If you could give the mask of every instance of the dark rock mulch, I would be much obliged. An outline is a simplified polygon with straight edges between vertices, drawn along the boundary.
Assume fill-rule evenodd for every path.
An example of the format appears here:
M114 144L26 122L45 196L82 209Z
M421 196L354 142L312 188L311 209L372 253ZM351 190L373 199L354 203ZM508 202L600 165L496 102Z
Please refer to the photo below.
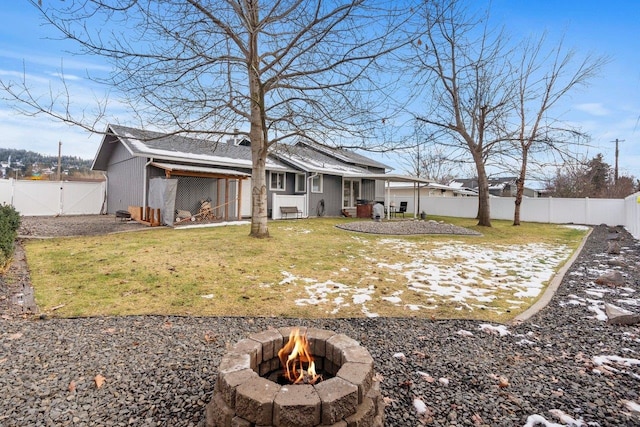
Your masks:
M640 402L640 366L632 361L640 358L640 328L636 326L614 326L595 318L605 301L629 309L637 302L640 283L640 245L622 229L621 255L606 254L609 231L602 226L597 226L548 307L524 323L508 326L509 335L490 334L479 329L482 322L450 320L437 321L393 318L309 320L273 318L121 317L41 320L36 316L25 319L5 318L0 321L0 424L4 426L47 425L118 426L202 426L205 407L212 395L218 364L230 345L254 332L278 326L304 325L339 331L359 340L376 359L376 369L382 377L382 391L387 403L386 413L387 426L524 426L531 415L537 414L564 426L557 416L564 414L591 426L639 426L638 413L631 410L628 401ZM603 270L620 270L625 280L623 287L603 287L593 282ZM610 363L608 370L599 365L604 355L627 358L627 365ZM427 406L420 415L413 402L417 399ZM104 386L96 387L95 376L104 376Z

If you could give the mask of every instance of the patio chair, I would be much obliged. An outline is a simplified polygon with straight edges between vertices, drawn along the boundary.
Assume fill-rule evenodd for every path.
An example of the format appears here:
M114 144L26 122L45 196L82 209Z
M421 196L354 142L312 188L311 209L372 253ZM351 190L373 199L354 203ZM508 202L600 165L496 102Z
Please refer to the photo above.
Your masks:
M406 214L408 202L404 201L402 202L400 202L400 204L397 214L402 214L403 218L405 217L405 212Z

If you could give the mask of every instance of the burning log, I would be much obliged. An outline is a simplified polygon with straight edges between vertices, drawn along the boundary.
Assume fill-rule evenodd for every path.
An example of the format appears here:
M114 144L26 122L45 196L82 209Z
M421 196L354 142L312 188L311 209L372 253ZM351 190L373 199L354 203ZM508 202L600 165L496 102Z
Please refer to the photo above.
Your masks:
M306 334L301 335L298 328L293 328L290 333L288 342L283 348L279 350L278 355L287 380L292 384L314 384L323 378L316 373L315 365Z

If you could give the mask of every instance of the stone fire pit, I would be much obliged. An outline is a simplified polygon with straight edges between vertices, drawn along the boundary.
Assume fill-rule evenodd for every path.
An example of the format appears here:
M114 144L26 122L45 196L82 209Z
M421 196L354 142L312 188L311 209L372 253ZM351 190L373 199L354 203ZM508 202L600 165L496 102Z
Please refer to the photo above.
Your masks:
M379 382L374 379L373 360L367 349L348 336L321 329L299 327L301 334L306 333L317 369L322 372L325 379L313 385L307 384L281 385L269 378L281 369L278 352L288 341L292 328L273 329L253 334L237 343L222 359L219 368L213 398L206 408L206 427L252 427L275 426L290 427L323 426L346 427L382 427L384 423L384 407Z

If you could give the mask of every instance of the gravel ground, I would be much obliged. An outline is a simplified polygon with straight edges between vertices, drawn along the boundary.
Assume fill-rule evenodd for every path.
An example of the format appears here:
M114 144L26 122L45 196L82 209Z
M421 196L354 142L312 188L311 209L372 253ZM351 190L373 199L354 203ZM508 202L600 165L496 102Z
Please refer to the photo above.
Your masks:
M640 426L639 414L628 401L640 402L640 328L636 326L614 326L596 318L604 300L629 308L637 303L640 280L640 244L622 229L617 235L622 237L622 255L609 255L606 251L611 232L604 226L596 227L548 307L524 323L507 326L508 335L481 331L482 322L453 320L439 321L391 318L312 320L273 318L213 318L152 316L67 319L41 319L37 316L0 317L0 426L126 426L202 426L205 406L212 397L218 363L229 346L251 333L273 327L299 325L313 326L342 332L362 342L376 360L376 371L383 377L382 391L388 406L385 411L387 426L524 426L534 413L565 426L569 418L559 419L563 414L591 426ZM604 270L619 270L625 278L624 287L603 289L593 282ZM623 357L601 366L603 355ZM106 379L99 389L94 379L99 375ZM419 399L425 406L413 404Z
M25 216L21 217L21 225L17 235L22 238L39 238L72 236L89 235L99 235L111 233L137 230L142 229L148 229L147 226L135 221L124 221L116 219L114 215L78 215L76 216Z
M336 227L347 230L366 233L398 235L423 234L447 234L470 235L480 235L480 233L466 228L431 220L427 221L411 220L393 220L391 221L364 221L352 222L339 225Z

